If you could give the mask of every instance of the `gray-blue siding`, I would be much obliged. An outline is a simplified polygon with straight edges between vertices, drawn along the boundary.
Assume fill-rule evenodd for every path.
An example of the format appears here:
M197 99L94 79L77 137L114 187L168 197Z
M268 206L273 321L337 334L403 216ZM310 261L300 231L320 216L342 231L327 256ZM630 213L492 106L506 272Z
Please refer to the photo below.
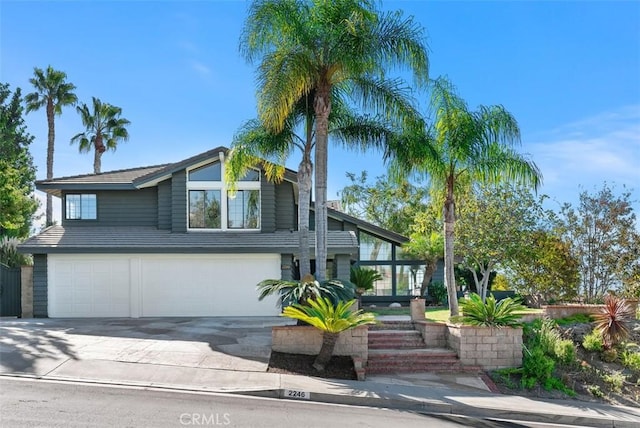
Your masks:
M156 226L158 222L157 190L155 187L146 189L131 191L123 190L103 191L89 192L96 194L97 202L97 220L65 220L66 212L65 199L63 196L62 219L62 225L66 227L101 226ZM75 194L79 192L66 192L64 196L68 193Z
M33 257L33 313L34 317L48 317L48 296L47 285L48 281L47 254L34 254Z

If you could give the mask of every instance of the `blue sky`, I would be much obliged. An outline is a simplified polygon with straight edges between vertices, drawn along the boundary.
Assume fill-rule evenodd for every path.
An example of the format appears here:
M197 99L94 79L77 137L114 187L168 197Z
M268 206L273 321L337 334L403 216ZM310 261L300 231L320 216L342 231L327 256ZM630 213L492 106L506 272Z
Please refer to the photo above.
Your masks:
M470 106L502 104L519 120L522 136L522 152L530 155L544 173L543 193L560 202L575 202L580 189L592 190L606 182L635 188L634 199L640 198L640 2L634 1L468 1L383 1L382 8L411 14L425 29L430 52L431 76L448 75ZM249 2L243 1L25 1L3 0L0 4L0 80L29 93L34 65L43 68L50 65L67 73L81 101L89 103L92 96L123 108L123 116L131 121L129 141L102 157L103 171L178 161L217 146L228 146L241 123L256 116L254 69L239 56L238 41ZM93 155L79 154L68 140L83 129L75 109L67 108L57 120L55 176L91 173ZM348 183L344 173L368 170L372 177L385 172L380 153L356 154L334 146L329 149L329 198L337 198L336 192ZM26 116L28 131L37 138L31 148L40 178L46 173L46 122L44 110ZM299 160L293 157L287 165L295 169ZM416 95L424 101L427 95Z

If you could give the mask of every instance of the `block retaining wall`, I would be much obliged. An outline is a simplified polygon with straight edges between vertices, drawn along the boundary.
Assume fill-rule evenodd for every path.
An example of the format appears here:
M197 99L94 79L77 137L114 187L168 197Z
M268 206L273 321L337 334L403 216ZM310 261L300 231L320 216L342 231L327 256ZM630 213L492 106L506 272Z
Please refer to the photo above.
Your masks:
M448 333L447 338L447 343L449 347L457 352L460 362L464 365L479 366L486 370L490 370L502 368L513 368L522 366L522 328L500 328L480 327L461 325L447 324Z
M319 353L322 343L322 332L314 327L308 326L276 326L272 328L272 350L278 352L299 354L314 355ZM364 367L368 358L368 326L361 326L347 331L341 332L336 343L334 355L346 356L350 356L361 360Z

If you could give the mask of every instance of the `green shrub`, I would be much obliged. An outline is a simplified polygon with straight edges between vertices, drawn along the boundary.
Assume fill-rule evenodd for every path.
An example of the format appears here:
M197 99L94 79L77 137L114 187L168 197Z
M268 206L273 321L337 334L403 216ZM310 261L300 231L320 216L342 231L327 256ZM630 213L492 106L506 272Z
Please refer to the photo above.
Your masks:
M434 301L438 305L447 303L448 299L448 293L446 288L444 284L440 281L436 281L428 286L428 294Z
M354 284L356 288L356 292L359 294L362 294L373 289L376 281L383 279L382 275L377 271L373 269L362 267L352 267L350 273L350 282Z
M626 379L625 375L622 374L622 372L615 372L603 375L603 379L610 387L614 392L620 393Z
M275 294L280 296L281 300L286 304L298 303L304 305L310 300L316 300L320 298L328 298L335 306L340 302L352 300L355 295L355 286L350 281L334 279L322 281L322 282L317 281L313 275L307 275L299 281L290 281L279 279L269 279L261 281L257 286L259 294L259 300L263 300L267 296Z
M590 314L578 313L568 317L557 319L556 322L558 325L563 326L575 324L584 324L593 322L593 318Z
M561 363L566 365L570 365L576 362L576 351L574 346L573 341L567 339L565 340L559 340L555 345L554 352L556 360Z
M587 351L596 352L602 351L604 348L603 341L601 335L597 331L593 330L593 331L586 335L583 340L582 345Z
M456 318L464 324L477 326L498 327L506 326L511 327L521 325L520 315L515 312L525 309L518 299L508 298L502 300L498 302L493 295L487 297L486 302L482 302L481 297L475 293L471 293L468 298L461 299L460 305L463 315Z
M640 372L640 352L631 349L627 349L622 352L621 357L621 361L624 366L636 372Z
M551 378L555 365L553 359L546 355L544 351L539 346L529 350L526 347L523 358L523 374L521 382L524 388L530 389L539 383L544 385L547 380Z
M598 385L588 385L587 388L588 392L592 394L594 397L601 398L605 396L605 395L601 389Z
M576 395L576 392L572 389L568 387L563 383L561 379L555 377L551 377L546 379L543 384L543 388L548 391L555 390L561 391L567 395L573 397Z

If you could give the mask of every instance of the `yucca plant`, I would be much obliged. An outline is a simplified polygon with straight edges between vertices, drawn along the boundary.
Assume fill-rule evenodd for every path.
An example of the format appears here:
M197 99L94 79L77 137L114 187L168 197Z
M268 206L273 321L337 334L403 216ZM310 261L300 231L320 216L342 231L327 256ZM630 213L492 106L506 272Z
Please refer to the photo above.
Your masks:
M516 312L526 308L521 304L519 299L509 298L504 299L498 302L492 294L486 298L486 303L482 301L481 297L476 293L472 293L460 303L463 315L455 318L464 324L477 326L498 327L508 326L509 327L520 326L520 317Z
M595 326L594 330L601 335L605 349L610 349L617 344L628 338L630 331L630 323L635 317L630 307L625 300L613 295L607 295L604 300L604 305L600 312L595 315Z
M332 303L330 299L322 297L315 300L307 300L308 306L304 306L300 304L294 304L285 308L283 311L282 316L288 317L302 321L322 331L323 335L323 339L321 348L313 364L314 368L319 371L323 371L330 360L334 351L336 342L341 332L363 325L376 323L374 314L361 311L351 311L351 307L356 300L342 301L336 304Z
M296 303L305 305L311 300L315 300L319 298L327 298L335 304L340 301L344 301L353 299L355 294L355 286L349 281L335 279L318 282L313 275L306 275L299 281L293 281L269 279L260 282L257 286L259 293L259 301L270 295L278 294L284 303Z

